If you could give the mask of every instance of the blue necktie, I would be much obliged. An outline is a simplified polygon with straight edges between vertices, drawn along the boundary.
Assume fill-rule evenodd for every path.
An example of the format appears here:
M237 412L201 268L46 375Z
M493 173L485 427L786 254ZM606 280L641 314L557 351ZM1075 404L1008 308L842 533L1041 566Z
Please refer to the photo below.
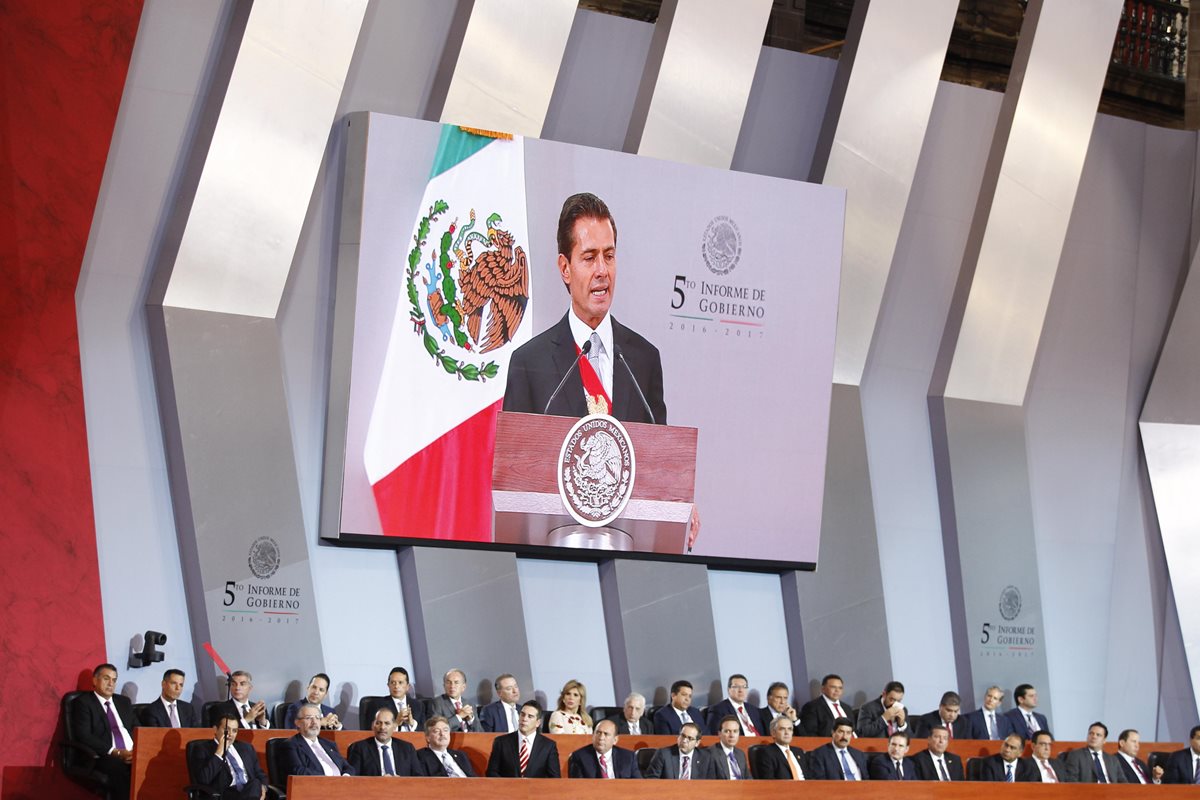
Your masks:
M246 777L244 772L235 759L232 758L229 753L226 753L226 760L233 774L235 787L239 789L243 788L246 784Z
M850 781L856 780L855 774L848 761L847 755L847 751L843 749L840 752L841 761L845 780Z
M394 776L396 775L392 758L390 742L389 743L381 746L381 750L382 754L384 775L389 776Z
M1107 783L1102 765L1099 759L1099 755L1096 751L1092 751L1094 776L1097 783Z
M728 752L728 758L730 766L730 771L733 779L738 780L742 779L741 771L738 765L733 751Z
M1014 782L1013 765L1010 763L1006 765L1006 773L1005 782Z

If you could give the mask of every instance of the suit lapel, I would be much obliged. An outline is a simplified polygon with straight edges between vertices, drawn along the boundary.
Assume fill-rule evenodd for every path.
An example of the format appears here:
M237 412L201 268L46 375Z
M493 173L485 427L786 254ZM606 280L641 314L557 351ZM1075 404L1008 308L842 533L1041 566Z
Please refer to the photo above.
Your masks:
M551 413L555 413L555 408L562 409L564 402L571 416L581 417L587 415L587 409L582 381L578 370L573 364L577 356L568 318L566 314L553 329L552 340L553 345L552 360L556 382L571 369L571 374L551 408Z

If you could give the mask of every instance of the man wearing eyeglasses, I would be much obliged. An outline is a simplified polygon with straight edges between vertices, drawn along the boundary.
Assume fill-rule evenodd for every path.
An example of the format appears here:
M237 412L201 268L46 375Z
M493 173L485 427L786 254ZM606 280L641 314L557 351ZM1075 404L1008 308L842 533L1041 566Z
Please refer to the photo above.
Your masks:
M708 730L717 731L721 722L726 716L733 715L739 720L742 736L768 736L768 724L762 720L760 710L746 702L749 685L747 678L741 674L732 674L727 681L728 696L708 710Z
M356 774L352 766L339 752L335 743L320 737L324 714L320 705L307 703L301 706L294 722L299 733L290 739L287 753L288 775L340 776Z
M706 750L697 748L701 735L699 727L694 723L685 723L681 728L676 744L657 750L645 774L646 778L685 780L711 779L712 773L711 754Z

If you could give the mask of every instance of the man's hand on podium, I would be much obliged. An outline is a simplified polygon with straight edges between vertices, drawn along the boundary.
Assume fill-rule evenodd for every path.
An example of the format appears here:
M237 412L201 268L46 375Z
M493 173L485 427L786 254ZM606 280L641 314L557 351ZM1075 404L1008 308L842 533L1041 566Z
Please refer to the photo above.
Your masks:
M694 505L689 525L687 544L687 551L691 552L695 542L699 535L701 524L697 508Z

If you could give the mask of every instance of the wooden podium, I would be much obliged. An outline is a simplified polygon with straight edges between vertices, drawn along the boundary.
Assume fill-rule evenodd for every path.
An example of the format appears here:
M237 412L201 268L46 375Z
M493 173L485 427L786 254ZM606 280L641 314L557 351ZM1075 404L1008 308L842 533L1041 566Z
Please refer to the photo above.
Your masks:
M569 536L569 530L582 528L568 513L559 495L556 466L565 437L578 418L501 411L497 423L493 472L494 542L538 546L561 545L600 549L671 554L685 554L687 533L695 496L695 469L698 432L696 428L622 422L633 445L636 467L631 498L619 516L606 527L628 535L611 537L612 544L605 544L606 536ZM614 544L620 538L626 545Z

